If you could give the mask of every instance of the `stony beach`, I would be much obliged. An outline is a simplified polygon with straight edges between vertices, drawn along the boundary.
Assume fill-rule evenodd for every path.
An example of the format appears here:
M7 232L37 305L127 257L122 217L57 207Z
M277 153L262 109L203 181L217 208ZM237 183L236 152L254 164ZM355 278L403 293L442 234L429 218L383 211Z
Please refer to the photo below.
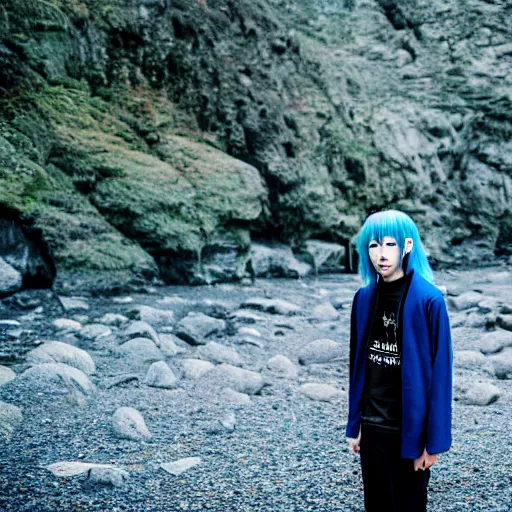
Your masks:
M253 285L227 284L205 287L173 286L143 289L125 296L60 297L47 290L24 291L2 300L0 311L0 437L0 509L8 511L198 511L363 511L359 458L347 451L344 433L347 410L349 321L352 296L360 284L356 275L333 274L304 279L258 279ZM436 284L445 291L451 317L454 354L453 446L432 470L429 511L511 511L512 279L509 267L499 266L473 271L438 272Z

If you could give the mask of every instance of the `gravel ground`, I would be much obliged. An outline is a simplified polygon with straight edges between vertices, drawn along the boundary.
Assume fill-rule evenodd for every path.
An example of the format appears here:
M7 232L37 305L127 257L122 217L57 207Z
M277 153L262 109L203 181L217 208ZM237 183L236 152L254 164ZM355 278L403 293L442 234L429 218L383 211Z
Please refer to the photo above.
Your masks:
M97 373L92 379L99 389L85 405L71 405L59 400L46 401L36 397L23 406L24 419L8 444L0 445L0 510L13 511L121 510L136 511L331 511L363 511L362 490L358 456L348 453L344 437L347 408L345 399L323 402L313 401L298 391L303 382L333 383L340 389L347 388L347 359L300 369L298 380L274 379L246 406L234 406L223 403L213 391L197 388L194 382L182 379L177 390L152 389L135 380L108 390L103 384L107 378L126 370L124 360L113 357L103 345L87 348L97 365ZM511 488L511 418L512 386L510 380L495 381L503 394L498 401L483 408L454 402L454 446L433 469L429 494L429 511L512 511ZM263 296L285 298L301 306L304 315L285 317L258 312L265 320L252 326L262 332L265 348L235 344L234 336L216 340L236 348L254 370L260 368L267 359L280 352L296 362L296 351L308 341L326 337L348 344L349 308L342 309L336 321L318 322L309 313L314 306L339 293L352 294L358 284L354 276L324 276L316 280L302 281L278 280L258 281L254 287L222 286L196 288L166 287L151 294L133 295L134 303L157 306L156 301L164 296L176 295L196 301L206 298L223 301L235 309L246 297ZM129 471L131 476L123 487L92 485L84 475L59 479L43 467L59 461L78 461L114 464ZM150 441L140 443L116 438L111 425L112 413L122 405L140 410L153 436ZM37 338L58 339L50 322L62 314L52 301L43 302L47 315L29 326L34 332L25 335L27 345ZM110 298L88 298L90 319L108 312L124 312L132 306L113 304ZM202 463L176 477L165 472L159 464L186 457L201 457ZM209 425L230 410L236 414L236 429L231 433L209 434ZM475 282L475 274L453 273L439 276L438 284ZM500 295L503 281L491 268L484 292ZM24 313L15 309L12 301L6 301L0 316L17 318ZM24 368L22 355L10 364L17 373ZM467 342L467 332L453 343L456 349ZM2 348L13 354L12 341L4 340ZM179 373L179 362L169 359L169 365ZM14 397L4 396L3 400L16 404ZM470 331L477 337L484 329L474 329Z

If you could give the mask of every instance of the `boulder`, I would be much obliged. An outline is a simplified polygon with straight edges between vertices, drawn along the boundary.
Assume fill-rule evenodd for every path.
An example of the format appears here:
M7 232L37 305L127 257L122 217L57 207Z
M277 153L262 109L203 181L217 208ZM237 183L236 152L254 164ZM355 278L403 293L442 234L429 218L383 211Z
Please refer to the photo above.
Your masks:
M0 256L0 297L8 295L15 293L21 289L22 283L22 275L13 267L8 263Z
M282 244L276 244L268 245L257 243L251 243L250 258L255 277L289 277L293 278L304 277L312 272L312 266L297 259L289 246Z
M320 321L325 321L334 320L338 318L339 314L335 307L330 303L324 303L318 305L314 307L312 314L313 318L314 318Z
M284 355L279 354L273 357L268 360L266 365L269 371L278 377L282 377L290 379L294 379L298 377L298 370L294 363Z
M13 432L22 421L23 418L21 410L15 406L2 401L0 401L0 438L3 443L10 442Z
M171 389L177 387L178 380L171 369L169 367L164 361L159 361L152 364L149 368L145 379L145 383L149 386L160 388Z
M469 291L459 295L455 297L449 297L448 301L448 305L457 311L461 311L469 309L478 306L478 304L486 298L485 296L479 293L473 291Z
M501 328L506 330L508 331L512 331L512 314L499 314L497 317L497 323Z
M226 326L226 322L223 320L211 317L202 313L191 312L178 323L176 327L176 335L192 345L201 345L207 343L207 337L225 330Z
M454 366L458 368L462 368L472 370L482 370L488 373L492 374L494 373L492 365L489 361L481 352L470 350L463 350L459 351L454 351Z
M466 390L462 398L462 402L468 405L486 406L498 400L501 395L500 389L488 382L477 382L471 384Z
M183 341L175 335L171 334L159 334L159 340L155 343L165 357L173 357L180 354L186 353L187 349L182 346Z
M16 378L16 373L8 367L0 365L0 386L7 383L11 381Z
M210 362L197 359L183 359L181 363L182 365L183 371L186 378L195 379L199 378L203 374L211 369L215 366Z
M329 339L317 339L307 344L300 349L298 355L299 364L306 365L317 363L326 363L343 358L348 355L346 347L342 344Z
M301 258L312 265L314 271L318 273L327 272L342 272L345 268L345 260L346 252L345 247L340 244L311 239L305 242L305 244L299 251Z
M112 423L114 431L118 437L136 441L151 439L152 436L145 423L144 419L139 411L130 407L120 407L115 412L112 418Z
M150 339L157 343L159 342L159 337L155 330L149 323L142 321L134 321L127 327L123 333L123 339L126 340L133 339L131 338L145 337Z
M512 379L512 348L507 348L498 354L487 357L494 367L494 373L498 379L505 380Z
M253 395L259 393L266 383L260 373L240 368L229 364L224 363L213 368L209 371L203 374L200 379L200 383L204 389L230 387L240 393L245 393L249 395Z
M167 310L159 309L144 305L139 305L129 310L128 315L131 318L145 322L152 326L173 325L175 321L174 316L174 312L171 310Z
M78 369L88 375L95 373L96 369L95 364L91 357L86 351L69 344L56 341L49 341L30 351L27 355L27 362L34 364L43 363L63 363Z
M78 396L82 397L91 395L95 391L95 387L90 381L86 374L77 368L61 363L42 363L33 366L22 373L16 379L4 385L17 394L19 400L29 402L35 399L42 401L65 395Z
M125 356L125 359L134 365L157 361L164 359L163 355L154 342L147 338L134 338L117 347L116 351Z
M345 396L347 393L330 385L321 383L306 383L299 387L301 392L312 400L329 402L340 398Z
M198 357L216 363L228 363L235 366L240 366L243 364L243 360L239 354L235 350L230 347L227 347L216 342L208 342L206 345L199 347L196 353Z
M129 478L129 472L119 468L114 468L97 466L89 469L88 474L88 480L90 484L117 487L122 487Z
M499 352L504 348L508 347L512 347L512 333L506 330L496 329L498 330L484 334L480 343L480 351L484 354L491 354Z
M282 299L271 299L256 297L247 300L241 304L241 308L256 309L254 310L264 311L268 313L280 315L293 315L298 314L302 311L300 307L292 303Z
M112 331L108 326L100 324L90 324L85 326L84 326L80 332L80 336L85 339L94 341L98 341L111 335Z

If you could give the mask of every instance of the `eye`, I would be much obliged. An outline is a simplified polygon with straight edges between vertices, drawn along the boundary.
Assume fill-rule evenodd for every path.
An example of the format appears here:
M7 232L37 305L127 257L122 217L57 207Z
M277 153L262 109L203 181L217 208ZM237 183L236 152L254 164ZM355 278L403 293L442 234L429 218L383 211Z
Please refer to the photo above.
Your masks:
M387 242L386 245L390 247L393 247L397 245L396 242Z
M370 250L371 248L375 248L379 246L378 245L376 242L371 242L369 245Z

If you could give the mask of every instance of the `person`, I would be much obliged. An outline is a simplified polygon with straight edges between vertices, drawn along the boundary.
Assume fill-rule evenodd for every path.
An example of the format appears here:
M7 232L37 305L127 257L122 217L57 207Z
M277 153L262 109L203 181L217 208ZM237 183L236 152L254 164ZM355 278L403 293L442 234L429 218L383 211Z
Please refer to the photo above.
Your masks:
M451 445L452 351L449 321L442 292L433 284L434 279L416 224L407 214L393 209L372 214L365 221L356 238L356 246L359 256L359 272L364 284L356 293L352 304L350 346L349 410L346 434L350 450L360 454L365 510L369 512L421 512L426 510L430 467L437 462L439 454L448 450Z

